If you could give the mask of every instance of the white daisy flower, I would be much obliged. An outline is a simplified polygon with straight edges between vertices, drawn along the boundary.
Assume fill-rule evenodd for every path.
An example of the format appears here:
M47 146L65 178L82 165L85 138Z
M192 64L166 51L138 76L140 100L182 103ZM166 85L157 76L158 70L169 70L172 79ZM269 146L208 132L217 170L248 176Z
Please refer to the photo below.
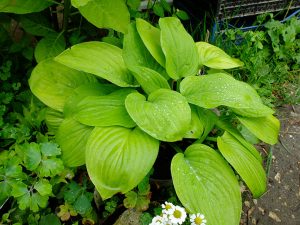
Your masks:
M165 204L162 204L162 213L168 215L172 214L174 211L175 207L172 203L168 202L165 202Z
M148 225L165 225L165 219L163 217L159 216L155 216L152 220L152 222Z
M190 219L191 225L206 225L207 221L204 216L203 214L198 213L196 214L192 214L190 215Z
M172 222L170 219L170 214L163 214L162 216L164 220L164 225L178 225L173 223Z
M169 215L169 217L170 221L174 224L182 224L185 220L187 215L185 209L179 206L175 206L174 209L173 213Z

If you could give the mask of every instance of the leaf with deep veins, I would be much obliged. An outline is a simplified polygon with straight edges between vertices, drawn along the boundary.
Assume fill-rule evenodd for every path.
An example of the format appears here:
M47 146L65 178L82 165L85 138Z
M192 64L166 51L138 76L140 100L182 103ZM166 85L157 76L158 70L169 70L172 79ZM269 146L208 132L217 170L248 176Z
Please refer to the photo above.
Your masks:
M243 63L239 60L231 57L227 54L221 49L215 46L205 42L197 42L196 44L198 51L199 57L199 61L200 65L204 65L211 68L218 69L229 69L237 67L243 66Z
M239 121L252 133L258 138L263 141L269 144L273 145L277 143L278 141L278 137L280 129L280 123L278 119L272 115L269 115L265 117L252 118L246 117L238 117Z
M145 133L137 127L133 129L124 128L122 127L113 126L111 127L96 127L93 131L88 141L86 153L86 164L89 175L96 188L99 192L102 198L106 199L111 197L118 192L126 193L138 185L151 169L157 157L159 146L159 141Z
M187 148L185 152L176 154L171 163L171 171L175 190L181 202L188 211L192 213L200 213L204 214L207 220L210 225L238 225L240 220L240 215L242 207L240 189L238 182L231 168L220 154L208 146L201 144L193 144Z
M161 45L166 59L166 63L165 67L167 72L170 77L176 80L185 77L195 75L197 74L199 66L197 49L192 37L189 35L181 23L180 20L174 17L170 17L166 18L160 18L159 23L161 30Z
M197 105L204 108L214 108L222 105L227 106L233 109L233 111L240 115L252 117L259 117L268 115L274 112L271 108L265 106L257 93L249 84L236 80L228 74L222 73L217 73L200 76L194 76L186 77L181 83L180 87L180 91L182 95L186 97L189 103Z
M222 137L218 137L217 144L218 142L218 147L220 151L224 157L232 166L237 172L245 182L253 194L254 197L256 198L260 196L265 192L266 188L266 175L264 170L260 161L256 159L254 155L229 133L225 132Z
M102 42L92 41L88 42L77 44L66 50L56 57L55 56L55 60L71 68L88 73L93 74L105 79L118 86L123 87L138 86L135 82L134 78L130 73L126 67L122 57L122 49L112 45Z

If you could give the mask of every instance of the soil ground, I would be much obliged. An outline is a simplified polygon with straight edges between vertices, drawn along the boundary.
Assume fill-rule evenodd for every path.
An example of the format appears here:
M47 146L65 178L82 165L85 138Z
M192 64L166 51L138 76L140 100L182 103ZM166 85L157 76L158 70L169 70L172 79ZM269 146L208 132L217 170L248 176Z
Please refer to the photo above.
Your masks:
M244 203L244 209L241 222L242 225L271 225L275 224L296 225L300 225L300 105L295 106L285 106L277 110L277 115L281 122L281 132L278 144L272 147L273 154L272 158L272 162L269 173L268 182L268 190L260 199L252 200L250 196L246 196Z

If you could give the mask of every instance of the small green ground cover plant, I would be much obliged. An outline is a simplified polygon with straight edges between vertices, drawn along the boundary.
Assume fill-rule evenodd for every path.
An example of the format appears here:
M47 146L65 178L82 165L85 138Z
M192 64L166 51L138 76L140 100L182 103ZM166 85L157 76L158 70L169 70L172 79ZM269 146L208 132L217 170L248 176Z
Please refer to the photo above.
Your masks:
M243 68L232 71L232 74L238 79L251 84L258 92L266 104L278 106L284 104L296 104L300 102L300 94L299 90L300 84L299 74L300 40L300 20L295 16L284 22L274 19L273 14L266 14L258 17L256 23L259 25L257 29L243 32L239 29L229 29L225 31L225 38L223 34L217 38L216 44L222 46L228 53L241 59L245 64Z
M139 19L129 25L124 36L123 49L107 43L94 41L81 43L73 46L54 58L41 61L33 70L29 82L32 92L49 107L46 117L47 126L55 133L56 139L62 150L62 159L67 166L74 167L85 164L90 178L103 199L108 199L118 193L127 193L137 186L149 172L156 159L161 145L169 145L178 152L172 159L171 170L175 190L183 206L191 213L203 213L211 224L239 224L241 209L241 197L239 183L234 172L240 175L256 198L266 191L266 175L262 166L262 159L259 153L235 128L236 123L243 126L259 139L270 144L276 144L279 130L279 122L273 115L274 111L263 104L259 96L251 86L235 79L223 70L243 66L242 62L229 56L219 48L204 42L195 43L176 17L168 17L159 19L159 28L153 26L144 20ZM203 75L200 70L205 66L219 71ZM215 126L218 131L214 136L207 137ZM215 141L216 144L206 145L206 141ZM222 110L216 110L219 106Z
M53 129L45 127L44 118L51 118L51 112L33 96L28 87L28 77L34 64L55 56L64 50L67 44L76 44L88 38L101 38L107 42L122 46L122 31L129 23L131 18L141 16L148 19L153 7L156 14L174 14L183 19L187 19L184 12L176 10L163 1L149 4L146 12L140 13L137 9L141 1L116 1L108 7L100 9L104 12L115 12L114 17L109 13L97 18L97 22L103 22L97 27L110 28L108 32L104 31L106 37L97 34L99 29L92 26L77 13L81 10L88 21L93 21L95 15L99 16L99 10L93 14L94 3L86 7L79 1L72 1L72 8L69 1L42 1L29 0L25 1L1 1L0 6L0 34L1 56L0 78L1 82L0 103L0 185L1 189L0 198L1 219L0 224L94 224L98 222L103 223L120 205L124 197L116 196L106 201L99 201L94 193L94 187L90 180L85 178L85 168L69 169L61 158L61 150L53 138ZM124 201L125 207L146 210L150 202L149 179L144 178L137 188L126 194ZM101 5L111 1L96 1L96 8ZM101 211L98 215L96 211L101 207ZM64 13L60 10L65 7ZM58 19L64 17L63 21Z
M88 221L94 223L97 221L97 216L94 216L95 211L92 207L93 186L87 189L85 184L76 183L75 188L73 183L67 184L68 181L74 177L74 170L65 167L61 158L61 151L58 145L54 141L53 137L47 135L47 130L44 123L45 115L45 106L33 96L29 89L26 72L30 67L32 58L22 55L22 51L30 46L25 45L11 51L18 44L9 38L1 42L2 50L2 65L0 68L1 90L0 94L1 98L0 137L0 205L1 212L0 224L61 224L59 216L63 222L69 220L72 215L74 217L73 221ZM55 197L57 201L53 204L49 203ZM72 195L72 202L68 196ZM68 212L72 214L68 216Z

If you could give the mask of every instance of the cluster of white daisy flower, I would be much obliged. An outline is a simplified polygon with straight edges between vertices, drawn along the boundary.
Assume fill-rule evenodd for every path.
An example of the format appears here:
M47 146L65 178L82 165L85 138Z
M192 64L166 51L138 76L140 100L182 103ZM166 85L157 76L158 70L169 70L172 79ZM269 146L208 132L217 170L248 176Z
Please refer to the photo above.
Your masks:
M162 215L156 216L152 219L152 222L148 225L181 225L186 220L187 216L187 214L184 208L179 206L175 206L175 205L169 202L165 202L165 204L162 204ZM189 217L191 225L206 225L206 220L203 214L198 213L196 214L190 214Z

